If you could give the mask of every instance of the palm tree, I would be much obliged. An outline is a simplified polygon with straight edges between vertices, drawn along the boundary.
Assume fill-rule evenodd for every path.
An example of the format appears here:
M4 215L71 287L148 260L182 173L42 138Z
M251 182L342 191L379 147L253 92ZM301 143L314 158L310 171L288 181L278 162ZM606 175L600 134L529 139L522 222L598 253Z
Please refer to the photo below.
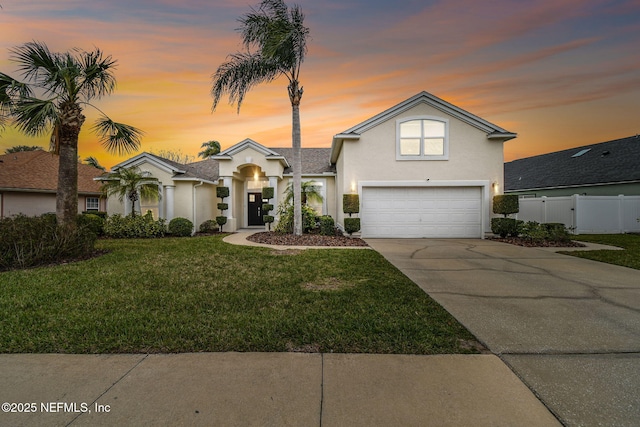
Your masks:
M125 154L138 150L142 133L139 129L113 121L90 102L115 91L116 82L112 71L116 64L111 56L105 56L99 48L89 52L78 49L61 53L51 52L45 43L33 41L10 50L13 59L26 82L20 82L0 72L0 110L5 116L13 119L18 129L27 135L34 136L51 133L51 151L59 155L59 164L56 203L56 214L59 224L66 227L74 227L78 208L77 185L78 137L85 119L82 107L91 106L97 109L101 115L92 128L107 151L120 154Z
M116 195L119 201L123 202L126 196L131 202L131 216L135 216L135 202L141 198L149 200L156 200L160 198L160 193L158 179L152 176L148 173L142 172L136 167L129 168L121 168L109 174L104 180L101 189L104 196L108 197Z
M213 110L216 108L223 94L228 93L230 104L237 103L238 111L248 90L260 83L270 82L281 76L288 78L288 93L292 108L293 183L295 189L294 194L300 194L301 184L301 139L299 110L303 89L299 82L300 69L307 51L306 41L310 30L304 26L304 15L297 4L290 8L281 0L263 0L257 10L254 9L239 20L241 24L240 31L247 51L230 55L224 63L219 66L213 77L212 95L214 99ZM302 235L301 200L294 196L294 235Z
M298 194L301 194L300 200L302 205L307 205L307 202L311 201L322 202L323 198L321 194L320 189L316 182L312 181L305 181L301 183L301 192ZM285 191L284 203L290 205L291 201L295 200L294 195L293 187L293 183L289 183Z
M221 148L220 142L213 140L206 142L202 143L201 148L205 149L199 153L198 152L198 156L206 159L219 153Z

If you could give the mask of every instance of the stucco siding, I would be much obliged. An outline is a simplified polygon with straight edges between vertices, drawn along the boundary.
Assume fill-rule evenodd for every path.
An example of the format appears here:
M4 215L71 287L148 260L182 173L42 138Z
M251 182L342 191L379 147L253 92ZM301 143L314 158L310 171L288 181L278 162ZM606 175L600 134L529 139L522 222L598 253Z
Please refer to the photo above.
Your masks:
M2 217L8 217L20 214L31 216L38 216L47 213L56 213L56 194L52 193L22 192L2 192L2 211L1 213ZM78 213L82 213L86 208L86 196L82 195L78 199ZM104 201L100 199L100 208L104 210Z

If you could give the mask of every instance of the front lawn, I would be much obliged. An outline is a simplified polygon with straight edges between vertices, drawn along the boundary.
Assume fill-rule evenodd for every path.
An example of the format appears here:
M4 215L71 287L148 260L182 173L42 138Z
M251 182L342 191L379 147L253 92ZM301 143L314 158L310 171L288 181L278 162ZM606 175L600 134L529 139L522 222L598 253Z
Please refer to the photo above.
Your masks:
M580 235L572 237L575 240L587 242L597 243L624 248L624 250L605 250L589 251L563 252L569 255L585 258L612 264L624 266L636 269L640 269L640 234L611 234L609 235Z
M277 252L264 248L237 246L222 243L222 236L136 240L102 240L96 245L110 253L93 259L63 265L0 273L0 352L69 353L133 353L223 351L302 351L313 352L434 354L475 352L467 344L476 342L472 335L416 285L373 250L333 249Z

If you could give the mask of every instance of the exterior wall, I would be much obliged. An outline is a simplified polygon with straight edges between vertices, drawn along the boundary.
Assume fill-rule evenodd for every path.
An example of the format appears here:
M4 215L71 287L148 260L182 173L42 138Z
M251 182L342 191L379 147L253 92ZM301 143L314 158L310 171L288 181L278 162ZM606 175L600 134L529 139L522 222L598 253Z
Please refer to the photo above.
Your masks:
M20 192L0 192L1 201L0 208L1 206L0 217L8 217L20 214L31 216L38 216L47 213L56 213L56 193ZM82 213L86 208L86 197L98 197L96 196L88 196L80 195L78 199L78 213ZM100 201L100 209L105 210L105 202L102 198Z
M497 193L503 186L503 172L504 168L503 145L502 141L492 141L488 139L486 133L460 120L426 104L419 104L403 113L362 133L360 139L355 141L344 141L337 166L340 176L338 180L337 197L339 202L338 223L343 224L344 215L341 207L342 194L353 193L353 186L357 189L360 181L424 181L445 181L449 183L453 181L484 181L498 184ZM447 119L449 124L448 134L449 148L448 160L396 160L396 120L415 116L427 116ZM485 216L488 225L490 207L488 203L489 210Z
M215 220L216 216L220 215L220 212L217 208L217 202L220 199L216 199L216 186L209 184L204 184L201 186L196 187L196 218L193 220L196 233L199 230L200 224L207 220Z
M179 181L175 182L174 199L174 218L181 217L192 220L193 216L193 182L182 182Z
M530 197L540 197L544 196L551 197L570 196L576 194L595 196L607 196L630 195L640 195L640 183L633 183L629 184L618 184L594 186L576 187L554 189L542 190L520 191L505 191L505 193L510 194L524 195Z
M260 167L265 176L275 176L282 177L283 166L279 159L266 160L264 154L250 147L248 147L238 153L234 154L232 160L220 160L219 173L220 177L227 176L232 176L236 175L238 171L242 169L247 165L255 165Z

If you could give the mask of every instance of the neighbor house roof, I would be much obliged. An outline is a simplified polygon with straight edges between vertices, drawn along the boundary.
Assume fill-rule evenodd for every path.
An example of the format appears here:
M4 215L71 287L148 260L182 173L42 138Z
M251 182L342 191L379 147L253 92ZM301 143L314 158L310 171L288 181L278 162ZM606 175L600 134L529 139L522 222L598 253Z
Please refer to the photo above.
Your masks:
M634 136L601 143L583 146L508 162L504 166L505 191L515 191L545 189L618 183L640 182L640 137Z
M57 192L59 156L43 150L36 150L0 155L0 190L9 191ZM93 180L102 174L101 170L89 165L78 163L78 193L83 194L100 194L101 184Z

